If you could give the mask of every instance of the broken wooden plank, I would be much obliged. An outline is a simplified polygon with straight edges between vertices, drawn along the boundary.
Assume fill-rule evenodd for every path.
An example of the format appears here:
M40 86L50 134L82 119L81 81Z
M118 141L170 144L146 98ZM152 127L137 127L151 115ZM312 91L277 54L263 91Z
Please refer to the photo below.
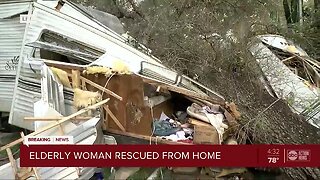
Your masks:
M81 82L81 89L83 90L87 90L86 84L85 81L80 78Z
M26 136L27 137L34 136L39 134L43 132L59 125L60 124L70 120L75 117L89 111L97 108L106 103L111 99L109 98L107 99L105 99L95 104L82 109L75 113L68 116L64 117L60 120L53 123L40 129L40 130L34 132ZM2 151L10 147L20 143L23 142L23 138L20 138L6 145L1 147L0 150L1 151Z
M63 118L65 117L25 117L24 120L29 121L58 121L62 119ZM86 117L79 117L71 118L71 120L88 120L92 118L93 117L89 117L85 116Z
M37 180L41 179L40 178L38 174L37 170L34 166L32 169L35 176ZM20 132L21 137L23 140L25 136L23 132ZM21 168L20 167L20 169L21 169ZM19 176L19 175L18 174L18 176Z
M199 82L192 79L187 76L183 75L182 76L182 77L188 80L189 80L189 82L193 83L199 87L202 88L208 92L210 92L214 97L215 95L215 99L222 101L225 101L224 97L218 93L213 91L209 88L200 83Z
M225 101L224 97L198 82L186 76L182 75L181 77L185 78L186 79L191 83L189 84L194 86L194 90L190 90L185 88L179 87L176 85L166 83L152 78L141 75L138 76L142 77L144 82L154 86L156 86L160 85L160 84L165 86L176 87L193 92L193 93L209 97L212 99L214 99L216 101L223 102ZM213 97L209 96L201 90L197 88L200 87L208 92L210 92Z
M18 171L15 159L14 158L11 150L9 146L8 148L6 148L8 158L9 158L10 163L13 170L14 175L17 176L15 175L19 172Z
M22 167L18 170L20 171L17 173L16 179L23 180L27 179L28 178L34 174L31 167Z
M36 168L34 166L32 169L35 176L37 180L40 180L40 178Z
M109 106L104 106L104 108L109 116L110 116L119 128L124 132L125 132L125 128L123 126L120 122L111 111L108 107Z
M80 88L80 71L78 70L72 70L72 87L75 88Z
M122 101L123 98L118 95L110 90L107 89L94 82L93 82L90 80L81 76L80 75L80 79L86 83L104 92L105 92L119 100Z

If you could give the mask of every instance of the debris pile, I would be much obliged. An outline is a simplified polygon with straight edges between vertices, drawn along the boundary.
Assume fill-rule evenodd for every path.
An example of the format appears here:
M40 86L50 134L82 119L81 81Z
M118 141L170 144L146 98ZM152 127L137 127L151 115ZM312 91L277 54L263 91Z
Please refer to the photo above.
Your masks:
M0 2L0 7L24 7L15 9L14 15L28 13L29 17L23 26L25 33L18 46L21 52L14 52L19 61L11 74L10 85L14 86L11 108L3 109L0 105L0 110L10 112L9 123L16 126L33 131L27 135L21 134L21 138L2 147L0 151L6 150L9 158L10 162L0 167L0 177L26 179L30 178L43 179L89 179L96 172L96 168L19 168L19 159L15 160L10 149L15 145L23 142L23 137L40 136L51 136L58 135L74 137L74 144L91 144L116 143L113 137L134 138L152 143L179 144L210 144L214 145L223 144L235 145L239 143L233 138L239 125L238 121L241 116L235 104L226 102L224 97L199 83L166 67L156 58L137 49L129 44L126 38L116 33L98 21L82 7L68 1L49 1L39 0L21 3L8 1ZM259 43L251 48L254 55L268 54L273 57L256 57L265 75L266 83L272 95L282 97L291 102L291 107L304 115L312 117L312 123L319 126L319 101L314 100L319 97L319 63L305 56L291 46L285 52L278 49L271 51L273 46ZM232 174L242 174L246 169L224 169L204 168L201 173L213 177L223 177ZM278 85L279 81L285 81L287 77L294 84ZM6 16L11 21L17 23L17 19ZM278 67L269 69L269 64ZM108 134L103 141L103 133ZM0 93L4 90L0 84ZM282 76L284 71L288 76ZM0 78L5 77L0 72Z
M230 135L225 133L227 128L235 125L228 124L227 118L234 118L222 96L197 82L172 70L167 68L157 59L140 51L130 45L125 37L117 34L91 16L84 8L68 1L45 1L40 0L21 3L8 1L1 2L2 10L13 6L17 7L15 14L29 14L23 25L25 33L17 46L22 52L16 52L18 61L14 70L15 80L11 108L1 110L10 112L9 123L19 127L33 131L30 135L21 134L21 138L0 148L7 151L10 162L0 167L1 177L25 179L31 178L42 179L89 179L98 169L90 168L20 168L19 159L15 160L12 155L11 148L15 145L23 142L24 137L39 136L72 136L75 144L91 144L104 143L102 129L106 133L145 140L156 143L179 144L222 144ZM12 18L11 22L20 23L17 19Z

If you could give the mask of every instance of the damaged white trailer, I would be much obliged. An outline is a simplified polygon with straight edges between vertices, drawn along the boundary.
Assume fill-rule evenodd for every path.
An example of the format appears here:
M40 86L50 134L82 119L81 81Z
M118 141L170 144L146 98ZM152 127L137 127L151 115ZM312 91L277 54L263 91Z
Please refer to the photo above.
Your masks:
M26 24L24 23L20 23L20 15L27 15L29 8L31 4L31 0L12 1L4 0L0 2L0 66L0 112L10 112L11 104L13 95L13 91L15 84L16 71L19 60L19 58L22 42L24 35Z
M126 44L126 39L107 28L96 21L72 4L68 2L61 8L60 12L55 9L58 1L38 1L31 4L28 14L29 18L24 36L22 49L20 55L19 63L17 67L17 76L14 90L13 101L10 113L9 123L30 130L34 130L34 124L31 122L26 122L22 119L27 116L33 116L33 104L40 99L40 67L42 59L46 59L86 65L97 59L106 52L116 58L122 59L127 63L135 62L134 67L137 72L139 68L141 59L160 65L156 60L136 50L132 47ZM71 105L72 97L72 92L65 88L65 94L66 114L74 112Z
M54 62L60 65L67 63L80 69L93 65L97 65L111 67L114 61L121 60L130 70L130 71L141 76L146 76L166 83L184 87L202 94L209 94L218 99L224 99L223 97L189 78L167 68L156 58L140 51L131 46L126 38L118 34L109 27L107 27L94 18L92 13L87 13L85 9L68 1L60 8L56 8L59 1L51 1L39 0L37 1L28 2L28 6L22 11L16 12L26 12L24 18L23 24L24 32L15 46L19 47L17 51L19 58L17 58L15 71L13 71L12 82L14 86L14 91L10 94L12 98L11 108L7 107L4 111L10 111L9 123L16 126L36 132L30 134L32 135L56 135L61 133L61 129L57 128L34 134L48 123L40 121L27 121L24 117L37 117L39 118L52 115L67 117L77 112L73 104L73 90L67 86L60 86L50 73L50 71L44 62ZM66 122L62 124L62 129L63 135L68 135L73 136L75 144L92 144L101 142L102 131L100 125L100 117L96 116L88 120L79 124L71 122ZM42 180L47 178L62 179L73 179L82 178L86 179L92 176L93 168L82 168L87 171L82 171L77 168L40 168L38 173ZM9 165L5 165L0 168L0 178L5 177L3 173L6 173L6 177L14 178L14 173ZM13 6L17 2L7 1L7 6ZM117 26L117 32L121 32ZM11 98L7 101L11 104Z
M293 60L295 58L300 59L306 58L310 59L306 53L299 47L282 37L277 35L262 35L257 37L259 41L253 45L250 49L251 52L256 59L264 75L263 81L272 96L286 100L291 108L293 112L305 116L308 122L320 129L320 90L317 86L319 79L316 79L320 76L315 76L315 78L311 78L309 72L307 78L302 78L295 68L291 68L284 63L287 61ZM275 53L277 50L286 55L289 54L289 57L281 59ZM308 65L303 65L304 71L313 70L315 74L320 73L315 68L305 67Z
M169 83L178 84L201 93L204 93L198 87L223 100L223 97L206 88L190 79L164 67L159 60L154 57L141 52L134 47L128 44L127 39L101 24L87 13L77 6L72 3L67 1L58 12L55 8L59 1L42 1L40 0L31 4L28 14L29 18L26 29L17 69L17 74L12 105L9 119L9 123L13 125L31 130L34 130L34 124L23 120L24 117L33 116L33 104L40 99L40 67L43 59L47 59L83 65L90 64L109 66L116 60L121 60L129 67L131 72L138 73L165 81ZM64 115L74 112L71 104L73 95L71 90L65 87L64 92L66 111Z

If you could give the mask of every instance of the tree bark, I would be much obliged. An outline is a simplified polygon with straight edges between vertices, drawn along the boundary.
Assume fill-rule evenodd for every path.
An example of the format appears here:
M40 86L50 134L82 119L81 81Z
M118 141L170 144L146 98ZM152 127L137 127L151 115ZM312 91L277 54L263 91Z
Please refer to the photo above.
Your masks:
M314 7L317 11L318 10L320 9L320 0L314 0Z

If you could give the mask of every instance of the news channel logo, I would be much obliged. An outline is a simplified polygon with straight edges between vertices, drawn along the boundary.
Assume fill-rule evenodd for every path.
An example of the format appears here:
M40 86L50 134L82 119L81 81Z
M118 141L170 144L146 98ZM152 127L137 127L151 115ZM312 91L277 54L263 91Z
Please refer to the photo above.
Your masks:
M299 162L304 161L302 162L310 161L311 157L311 151L309 150L297 150L289 149L291 150L287 150L287 161L301 161Z

